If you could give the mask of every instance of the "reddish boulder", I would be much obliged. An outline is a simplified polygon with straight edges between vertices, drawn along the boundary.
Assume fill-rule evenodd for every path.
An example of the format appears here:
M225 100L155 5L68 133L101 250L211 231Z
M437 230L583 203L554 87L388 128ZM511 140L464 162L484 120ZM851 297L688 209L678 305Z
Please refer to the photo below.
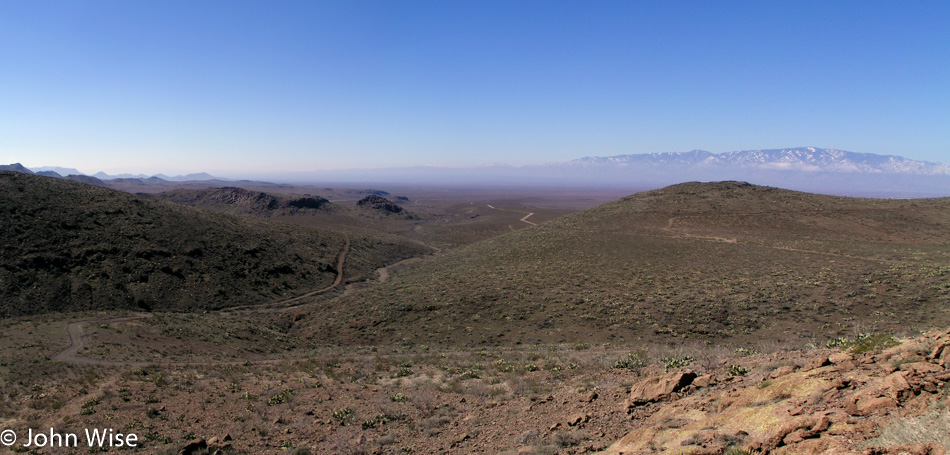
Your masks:
M690 385L697 376L693 371L685 371L671 373L666 375L649 378L641 381L631 387L631 391L627 403L628 410L638 405L664 400L674 393Z

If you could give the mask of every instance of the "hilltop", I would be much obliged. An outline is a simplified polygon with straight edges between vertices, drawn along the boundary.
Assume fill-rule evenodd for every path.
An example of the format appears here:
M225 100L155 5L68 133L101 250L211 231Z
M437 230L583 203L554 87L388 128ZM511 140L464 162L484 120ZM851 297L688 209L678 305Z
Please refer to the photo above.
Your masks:
M4 213L2 228L3 252L0 261L0 316L95 309L142 309L160 311L193 311L272 302L327 287L338 277L337 260L347 240L343 233L295 226L209 212L67 180L10 172L0 172L0 213ZM379 266L421 253L422 248L412 243L357 234L350 236L350 251L347 257L347 279L365 279Z
M284 214L295 214L299 212L313 213L317 211L325 213L333 211L334 207L327 199L317 196L310 195L294 197L273 194L233 187L223 187L221 188L195 189L180 189L153 194L157 198L195 207L230 213L252 215L266 217Z
M682 184L637 194L578 213L450 251L403 272L384 285L343 296L320 307L320 318L305 316L303 335L338 343L379 344L403 342L433 345L500 345L589 342L602 343L682 342L691 341L740 345L767 339L777 344L820 341L858 330L904 330L949 324L950 287L945 284L950 273L950 199L888 200L824 196L734 182Z

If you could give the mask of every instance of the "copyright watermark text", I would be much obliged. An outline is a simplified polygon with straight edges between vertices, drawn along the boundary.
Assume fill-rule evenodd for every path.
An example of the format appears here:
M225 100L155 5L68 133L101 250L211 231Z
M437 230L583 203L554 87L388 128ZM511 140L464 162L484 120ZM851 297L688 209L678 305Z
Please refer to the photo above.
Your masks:
M101 428L85 429L82 433L58 432L52 428L47 431L28 429L25 434L18 434L14 430L8 429L0 431L0 445L9 447L16 445L26 448L60 447L69 448L83 447L116 448L138 446L138 436L133 433L122 434L107 428Z

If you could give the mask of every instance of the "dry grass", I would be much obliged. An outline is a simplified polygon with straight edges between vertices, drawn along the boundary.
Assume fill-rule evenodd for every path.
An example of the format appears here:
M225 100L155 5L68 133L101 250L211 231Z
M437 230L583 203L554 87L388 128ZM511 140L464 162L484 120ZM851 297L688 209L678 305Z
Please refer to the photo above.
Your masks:
M918 443L931 443L937 445L945 450L950 449L950 411L944 406L939 406L919 416L895 419L886 423L879 429L877 437L867 440L862 447L890 447L900 445Z

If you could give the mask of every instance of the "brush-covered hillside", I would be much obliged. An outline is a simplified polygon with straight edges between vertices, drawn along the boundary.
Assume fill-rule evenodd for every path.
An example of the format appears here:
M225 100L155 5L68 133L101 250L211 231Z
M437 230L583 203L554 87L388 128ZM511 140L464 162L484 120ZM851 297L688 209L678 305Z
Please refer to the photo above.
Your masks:
M220 188L194 189L178 189L155 194L157 198L195 207L230 213L269 217L274 215L327 213L334 210L335 206L323 197L310 195L294 197L248 190L234 187L222 187Z
M0 317L20 314L97 309L133 309L191 311L272 302L329 286L337 276L338 257L346 242L344 234L209 212L72 181L12 172L0 172L0 249ZM346 257L345 279L364 279L376 268L421 252L419 245L355 234Z
M680 184L634 195L528 229L503 235L442 254L396 276L389 283L338 298L306 321L305 335L335 342L452 345L597 342L632 343L692 340L739 345L766 339L790 343L823 342L838 335L860 332L905 330L950 325L950 199L912 200L878 200L822 196L734 182Z

